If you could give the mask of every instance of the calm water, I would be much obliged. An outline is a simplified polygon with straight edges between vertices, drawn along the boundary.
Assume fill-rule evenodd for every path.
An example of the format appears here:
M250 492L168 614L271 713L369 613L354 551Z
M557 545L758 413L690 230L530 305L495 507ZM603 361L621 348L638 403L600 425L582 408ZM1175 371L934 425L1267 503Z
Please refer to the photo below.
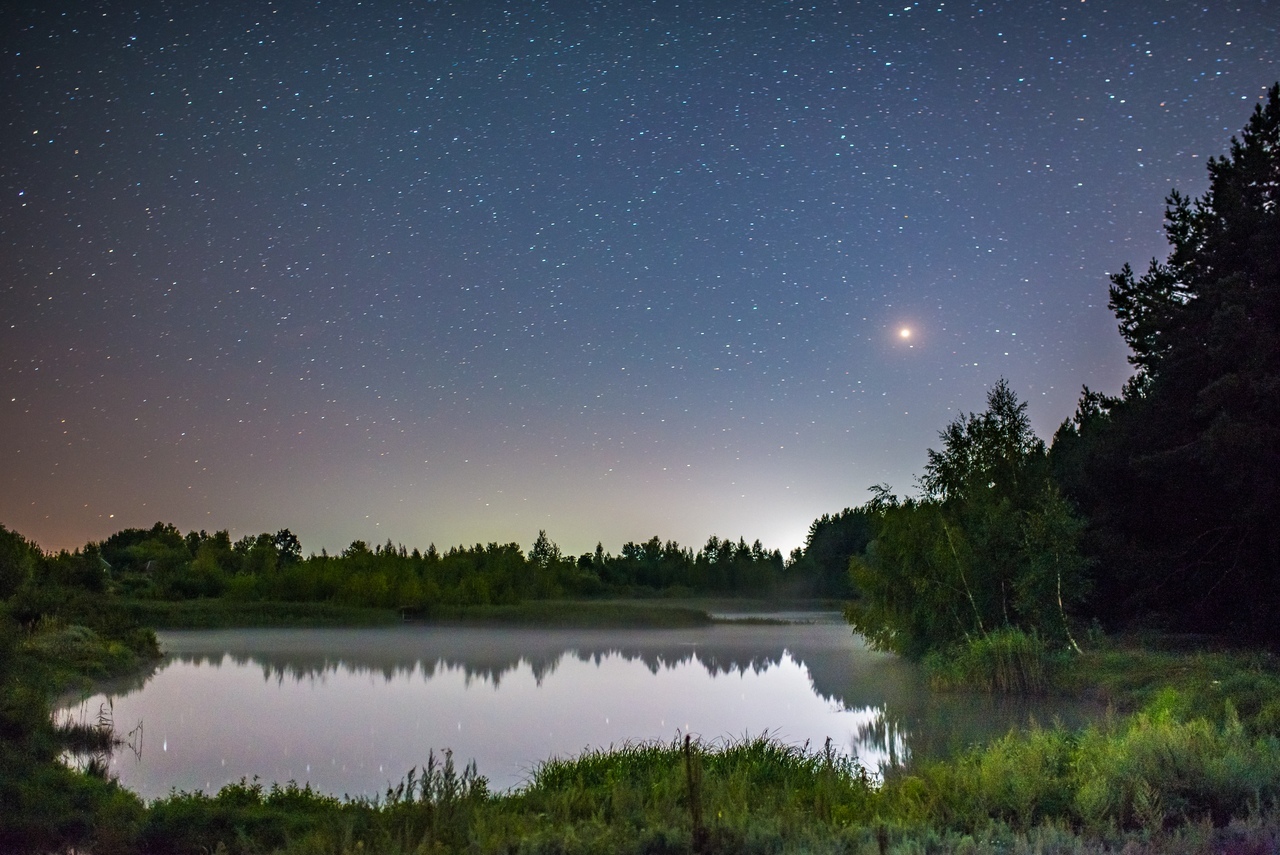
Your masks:
M1002 705L986 698L930 697L913 666L866 648L835 615L812 623L775 626L724 624L682 630L564 630L410 626L370 629L190 631L159 634L167 657L153 674L92 697L64 714L93 721L109 699L118 733L143 725L130 750L117 751L110 764L124 785L150 799L177 789L213 791L242 777L303 783L336 795L377 795L427 759L428 751L450 748L460 764L472 759L495 790L519 785L540 760L637 740L671 740L687 732L709 740L768 734L787 742L821 747L827 739L872 769L919 754L939 754L1026 722L1029 715L1078 719L1090 710Z

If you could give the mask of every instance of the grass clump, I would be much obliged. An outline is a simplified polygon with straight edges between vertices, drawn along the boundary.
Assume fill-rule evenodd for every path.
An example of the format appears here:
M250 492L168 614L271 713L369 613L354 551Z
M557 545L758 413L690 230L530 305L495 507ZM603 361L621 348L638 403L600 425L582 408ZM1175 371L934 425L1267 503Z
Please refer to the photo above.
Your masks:
M881 793L887 813L908 821L930 823L971 832L981 829L990 818L1022 831L1050 822L1098 836L1134 830L1150 832L1203 823L1215 828L1275 808L1280 799L1280 742L1275 735L1251 735L1232 711L1218 723L1202 717L1183 718L1174 711L1186 703L1171 691L1165 706L1155 705L1129 718L1112 718L1074 734L1057 727L1010 735L952 760L929 763L889 777Z
M174 853L231 852L267 852L297 845L303 841L341 838L352 824L351 807L338 800L290 782L283 786L274 783L268 790L257 779L224 786L214 797L198 792L177 793L151 804L135 840L138 851Z
M1036 634L1010 627L1006 627L973 639L962 646L928 654L923 663L931 688L942 691L972 690L1003 694L1040 695L1048 692L1055 658Z
M855 761L828 750L818 753L763 737L709 746L696 740L631 744L605 751L590 751L571 759L554 759L536 768L528 785L503 799L487 816L480 841L482 851L555 850L557 841L578 841L582 851L773 851L830 836L830 830L867 818L874 795L874 782Z
M1074 813L1083 827L1094 829L1108 827L1162 829L1179 823L1206 822L1222 827L1234 817L1251 816L1264 806L1274 806L1280 796L1280 741L1273 735L1249 736L1235 713L1229 710L1224 722L1214 723L1199 717L1183 721L1170 710L1156 707L1136 715L1122 724L1087 730L1079 741L1074 764Z
M486 781L470 763L459 773L449 751L439 760L433 752L420 772L414 769L382 798L341 800L292 783L267 787L255 779L226 786L212 797L198 792L176 793L151 805L134 841L140 851L173 853L344 852L450 852L465 851L478 810L490 799Z

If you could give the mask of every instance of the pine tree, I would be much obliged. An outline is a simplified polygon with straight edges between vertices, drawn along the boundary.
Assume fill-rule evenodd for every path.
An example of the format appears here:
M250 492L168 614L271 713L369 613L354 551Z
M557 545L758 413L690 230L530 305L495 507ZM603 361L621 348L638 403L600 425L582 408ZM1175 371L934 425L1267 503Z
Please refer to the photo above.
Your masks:
M1127 265L1111 280L1110 301L1137 372L1118 399L1087 392L1074 424L1064 426L1054 443L1055 465L1067 491L1091 520L1090 547L1101 560L1098 591L1110 617L1121 622L1153 617L1185 629L1216 632L1241 631L1278 638L1275 610L1280 604L1280 250L1280 84L1255 109L1239 138L1232 138L1229 155L1208 161L1209 190L1195 201L1175 191L1167 199L1165 232L1172 249L1166 262L1153 261L1140 278Z

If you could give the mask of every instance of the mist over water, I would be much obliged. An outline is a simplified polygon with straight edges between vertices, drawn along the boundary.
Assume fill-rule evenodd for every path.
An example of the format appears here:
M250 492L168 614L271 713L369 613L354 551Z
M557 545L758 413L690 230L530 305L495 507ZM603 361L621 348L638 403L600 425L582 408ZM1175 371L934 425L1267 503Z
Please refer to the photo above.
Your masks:
M109 698L118 732L143 724L139 751L117 750L110 767L124 785L150 799L175 789L213 791L242 777L280 783L292 780L335 795L378 795L428 758L450 748L458 765L473 760L494 789L518 786L543 759L640 740L672 741L688 732L709 741L767 734L783 741L820 749L829 738L835 751L854 755L872 771L919 754L938 754L1026 722L1028 716L1083 715L1086 711L1001 705L988 698L930 696L912 665L868 649L836 615L809 623L780 625L718 624L701 628L661 630L577 630L418 626L365 629L272 629L165 632L159 635L167 657L152 675L91 697L69 714L92 718Z

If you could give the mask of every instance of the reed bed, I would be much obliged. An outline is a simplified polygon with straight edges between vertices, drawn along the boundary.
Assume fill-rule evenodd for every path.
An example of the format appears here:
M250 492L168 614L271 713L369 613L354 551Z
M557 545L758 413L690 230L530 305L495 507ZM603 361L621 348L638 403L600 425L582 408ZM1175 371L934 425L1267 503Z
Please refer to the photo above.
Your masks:
M932 688L939 691L974 690L1000 694L1041 695L1049 692L1053 657L1037 635L1013 628L1002 628L972 640L962 647L926 657L924 665Z

